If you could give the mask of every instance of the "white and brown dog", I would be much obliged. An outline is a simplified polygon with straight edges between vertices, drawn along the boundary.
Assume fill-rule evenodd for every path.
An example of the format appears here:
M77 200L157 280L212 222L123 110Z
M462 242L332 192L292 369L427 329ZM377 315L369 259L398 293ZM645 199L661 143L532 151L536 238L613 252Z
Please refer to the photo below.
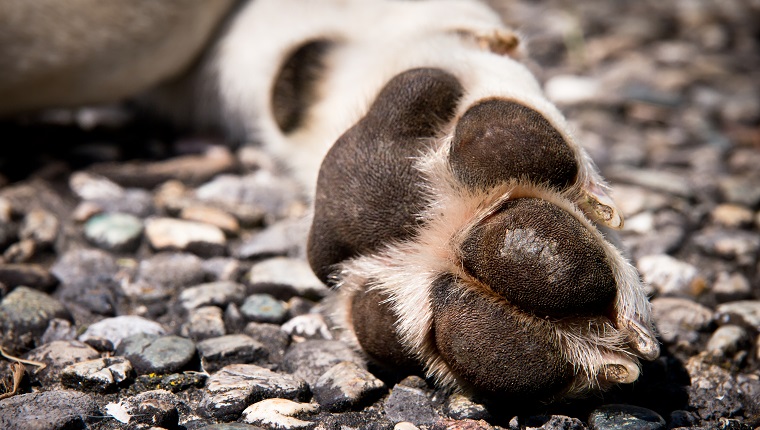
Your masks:
M193 123L215 123L260 142L284 161L313 196L313 220L307 248L310 265L324 282L337 287L334 317L344 331L346 340L365 352L368 358L389 367L420 368L444 387L454 387L491 399L551 400L638 379L638 358L651 360L659 356L648 303L637 272L616 247L610 229L622 227L622 220L590 158L570 134L561 112L545 98L536 79L520 61L518 38L486 4L471 0L254 0L237 4L230 0L122 0L9 0L0 5L0 115L45 108L109 102L150 90L163 105L168 93L178 100L171 108ZM184 74L163 92L155 86Z

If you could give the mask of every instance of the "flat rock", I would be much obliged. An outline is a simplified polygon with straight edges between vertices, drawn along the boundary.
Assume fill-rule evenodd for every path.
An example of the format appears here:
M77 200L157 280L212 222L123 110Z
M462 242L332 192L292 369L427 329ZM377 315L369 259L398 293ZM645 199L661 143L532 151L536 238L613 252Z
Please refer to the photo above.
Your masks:
M432 402L423 390L396 384L391 391L390 395L385 401L383 407L386 414L390 420L396 423L404 421L412 423L416 425L430 425L442 418L436 412Z
M637 406L620 404L612 404L602 406L592 411L589 417L589 425L592 430L662 430L666 428L666 422L660 415L651 410Z
M160 324L145 318L134 315L125 315L104 319L89 326L85 332L78 337L80 341L86 342L90 339L97 338L101 338L109 340L117 349L123 340L136 334L162 335L166 334L166 329Z
M249 322L244 329L244 333L248 335L255 340L261 343L267 353L267 363L280 364L290 343L290 338L286 332L282 330L280 326L273 324Z
M19 237L21 240L28 239L34 242L38 248L48 247L54 243L58 234L60 228L60 224L57 217L52 213L43 209L33 209L26 214L21 224L19 231Z
M98 393L107 393L113 391L121 384L134 377L134 372L129 361L122 357L104 357L75 363L67 366L61 372L61 381L64 386L68 388L72 388L84 391L92 391Z
M99 420L101 414L95 401L89 394L68 390L57 390L17 395L0 401L0 428L7 430L58 430L83 429Z
M200 410L204 415L224 421L236 420L248 405L269 398L283 398L301 401L306 400L309 393L308 384L296 376L277 373L265 368L250 364L232 364L211 375L207 381L206 392L199 406Z
M166 336L161 336L153 334L138 333L122 339L116 350L117 354L125 357L131 362L134 369L138 374L146 374L150 373L161 374L175 373L187 365L195 355L196 349L194 342L186 338L172 335Z
M238 363L256 363L265 359L267 354L264 346L250 337L244 334L232 334L229 335L211 338L198 342L197 347L203 368L208 372L213 372L228 365Z
M245 298L245 287L241 284L228 281L216 281L218 282L205 283L197 285L184 289L179 296L179 302L183 309L189 310L204 306L216 306L223 307L230 303L242 303Z
M488 419L490 414L485 406L474 401L465 395L454 393L448 397L445 407L446 412L448 416L454 419L459 420L467 419L474 420Z
M688 299L670 297L654 298L652 302L653 316L659 334L665 343L688 345L694 344L698 339L698 333L707 331L714 322L713 313L710 309L693 301Z
M0 332L2 332L2 344L13 349L29 349L36 346L51 320L60 319L73 320L72 316L63 304L54 298L40 291L20 286L4 297L0 303Z
M74 340L68 341L54 341L43 345L25 354L24 359L41 362L46 364L45 368L36 370L31 376L46 383L54 383L60 381L60 371L67 366L79 362L95 359L101 357L98 351L82 342Z
M34 264L14 264L0 264L0 283L4 284L8 287L13 288L17 286L24 286L43 291L47 291L58 283L58 279L50 273L47 269L40 265Z
M645 282L654 287L658 294L665 296L686 296L695 297L701 293L706 287L706 280L701 276L697 267L685 262L680 261L666 254L660 254L658 255L651 255L642 257L638 259L637 266Z
M226 211L211 206L195 205L183 207L179 215L180 218L189 221L194 221L215 226L221 229L227 236L234 236L238 234L240 230L240 226L238 220Z
M67 252L58 259L51 268L51 272L59 279L61 285L57 293L62 300L72 302L82 306L95 313L109 316L114 314L117 300L115 293L119 288L119 281L121 268L112 254L103 250L95 249L80 249L76 248Z
M296 220L287 219L279 221L252 235L243 239L242 243L234 250L234 255L242 259L259 259L267 257L280 256L296 257L304 254L304 245L307 241L309 226L304 220Z
M283 322L287 315L287 307L283 302L268 294L252 294L246 298L240 307L241 314L246 317L249 321L264 323L273 323L277 324Z
M226 331L223 313L222 309L216 306L203 306L191 311L185 323L182 325L180 333L184 336L193 339L195 342L226 335Z
M365 369L352 362L340 362L320 376L313 388L314 399L325 409L334 412L342 411L370 403L377 399L387 388L385 384Z
M285 322L282 326L282 330L291 335L302 340L305 339L325 339L329 340L333 338L332 334L324 317L318 313L307 313L302 315L298 315Z
M243 412L244 421L250 423L280 429L307 429L315 427L316 423L296 418L315 413L319 410L317 405L296 402L286 399L274 398L260 401L246 408Z
M192 221L188 221L170 218L148 218L145 224L145 235L153 249L158 251L169 250L176 250L194 253L206 257L223 255L225 251L226 239L222 230L218 226Z
M756 331L760 331L760 300L744 300L742 301L730 302L719 305L716 310L717 319L725 323L734 323L749 327Z
M341 362L346 361L353 362L365 368L364 362L360 356L348 346L342 342L334 340L308 340L303 342L293 345L285 355L282 364L283 370L296 376L304 380L313 388L320 376L335 365Z
M169 391L163 390L153 390L138 394L115 403L109 403L105 409L107 413L120 422L134 426L143 425L169 429L178 427L179 421L179 412L178 407L182 401L176 395Z
M706 351L724 358L731 358L734 354L743 349L748 348L751 344L750 336L744 328L739 326L729 324L721 326L713 333L708 342L706 347Z
M257 284L279 284L291 286L296 290L299 296L313 298L320 298L325 296L329 291L325 285L315 276L306 260L284 257L275 257L258 262L252 266L247 276L247 282L252 285Z
M205 273L202 267L203 260L194 254L178 252L167 252L165 253L159 253L140 261L138 268L138 280L151 284L155 284L164 286L173 291L183 288L203 283L205 278Z
M103 249L114 252L123 252L134 251L138 246L142 238L143 226L142 220L130 214L122 213L104 213L92 217L85 222L84 229L84 235L93 244Z

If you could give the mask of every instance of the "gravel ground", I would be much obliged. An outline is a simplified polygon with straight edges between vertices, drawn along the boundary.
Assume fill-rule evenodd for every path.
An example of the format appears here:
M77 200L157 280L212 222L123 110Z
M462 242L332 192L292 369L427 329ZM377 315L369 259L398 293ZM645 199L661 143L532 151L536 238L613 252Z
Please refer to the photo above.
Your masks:
M215 137L189 135L112 110L59 113L44 123L0 124L4 155L0 159L0 314L3 352L23 359L0 359L0 416L2 429L145 428L224 429L264 428L491 429L642 429L689 428L752 429L760 426L760 94L760 4L756 1L588 1L496 2L511 23L528 38L533 69L615 189L614 196L627 219L621 239L649 287L664 353L656 362L644 364L641 380L586 399L516 411L510 404L491 411L463 397L439 392L415 375L398 381L380 374L332 336L318 310L328 292L307 269L302 250L306 205L293 180L278 171L276 163L254 146L236 146Z

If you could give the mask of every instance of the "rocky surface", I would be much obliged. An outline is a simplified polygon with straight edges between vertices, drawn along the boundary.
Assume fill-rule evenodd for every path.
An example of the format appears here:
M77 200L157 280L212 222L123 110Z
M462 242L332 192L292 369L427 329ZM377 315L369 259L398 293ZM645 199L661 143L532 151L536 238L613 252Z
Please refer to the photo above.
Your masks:
M4 356L0 365L0 429L255 429L260 428L365 429L675 429L753 429L760 425L760 37L758 2L685 0L624 2L556 0L493 2L526 38L534 71L613 186L615 198L627 218L621 239L649 286L664 354L655 362L644 364L640 381L590 398L518 410L508 404L489 409L466 397L438 391L418 376L399 380L370 367L331 335L317 311L328 292L307 269L303 253L305 203L293 181L254 145L235 146L215 138L185 135L158 125L127 121L85 129L75 124L0 124L4 150L0 162L0 320Z

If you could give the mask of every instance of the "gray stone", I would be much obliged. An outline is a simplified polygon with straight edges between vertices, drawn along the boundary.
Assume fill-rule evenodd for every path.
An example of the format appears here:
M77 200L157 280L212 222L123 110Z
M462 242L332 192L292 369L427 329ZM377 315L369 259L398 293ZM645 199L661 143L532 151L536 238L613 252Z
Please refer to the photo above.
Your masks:
M69 320L57 318L53 318L49 323L45 331L41 337L40 342L41 344L45 344L56 341L67 341L76 339L77 335L76 327Z
M312 387L315 385L319 377L325 372L335 365L343 361L348 361L356 363L362 367L366 367L361 357L349 347L345 343L333 340L309 340L293 345L284 356L282 366L283 370L305 380Z
M449 417L460 420L463 419L471 419L475 420L488 419L490 414L485 406L475 402L465 395L454 393L447 399L445 407L446 412Z
M737 301L750 298L752 293L752 289L749 281L746 277L739 273L730 274L726 272L720 272L717 277L711 289L718 301L723 302Z
M169 391L163 390L154 390L141 393L123 400L117 403L111 403L106 406L106 412L120 422L136 427L140 425L172 429L177 427L179 423L179 412L178 407L182 401L176 395Z
M66 387L86 391L93 391L99 393L105 393L113 391L121 384L134 377L134 372L129 361L122 357L105 357L75 363L67 366L61 370L61 382Z
M25 354L24 359L45 363L46 367L38 370L30 374L33 378L41 381L46 384L51 384L60 381L60 371L67 366L79 362L91 360L101 357L99 352L93 348L79 341L71 340L73 341L56 341L45 344Z
M33 241L39 249L50 246L55 242L60 226L58 219L56 216L46 210L40 209L34 209L29 212L25 216L19 230L19 236L21 240L28 239Z
M329 340L333 338L332 334L323 316L318 313L309 313L293 317L282 325L282 330L294 337L302 340L309 339L325 339Z
M182 336L189 337L195 341L199 341L212 338L226 335L226 330L223 316L223 312L218 306L203 306L191 311L187 321L182 325L181 332Z
M195 354L196 349L195 345L191 340L181 337L172 335L166 336L160 336L153 334L138 333L123 339L116 350L118 355L126 357L131 362L134 369L138 374L146 374L150 373L161 374L174 373L179 371L191 361Z
M716 310L717 319L723 323L734 323L749 327L756 331L760 331L760 300L744 300L742 301L730 302L719 305Z
M134 251L138 246L142 238L143 224L140 219L132 215L124 213L104 213L92 217L84 224L84 235L90 242L103 249L115 252L125 252Z
M242 284L226 281L218 281L216 282L206 283L187 288L182 291L179 296L179 302L184 310L189 310L204 306L216 306L223 307L230 303L242 303L245 298L245 288Z
M314 399L325 409L334 412L342 411L370 403L377 399L387 388L383 382L366 370L351 362L340 362L320 376L313 388Z
M699 332L707 331L714 322L713 313L710 309L691 300L680 298L663 297L652 299L653 317L659 334L664 343L677 344L684 346L694 346L699 337Z
M708 342L706 347L706 351L724 358L731 358L737 352L750 346L750 336L744 328L734 325L729 324L720 327L713 333Z
M696 234L693 240L696 245L707 254L724 258L732 259L745 266L754 264L757 260L758 251L760 251L760 235L754 232L746 231L728 230L716 228L707 228Z
M179 215L180 218L188 221L193 221L218 227L228 236L236 236L240 231L240 225L236 218L227 212L223 210L214 207L202 205L191 205L183 208Z
M684 364L689 375L691 384L686 387L689 397L689 403L690 409L696 412L702 420L714 421L720 418L737 416L743 411L749 399L746 393L736 379L726 370L716 365L705 362L701 356L693 356Z
M588 428L579 419L561 415L553 415L549 416L533 416L528 418L525 423L525 430L585 430Z
M4 297L0 303L0 328L3 344L10 348L20 350L33 348L37 345L48 326L51 320L58 318L73 321L72 316L63 304L49 295L27 287L20 286Z
M285 318L287 314L287 309L284 303L270 295L266 294L254 294L247 297L240 308L241 313L250 321L266 323L273 323L277 324L282 322Z
M588 422L591 430L622 430L626 429L635 430L658 430L666 428L666 422L660 415L653 411L645 408L631 405L617 404L611 404L599 407L590 413Z
M266 284L279 284L291 286L296 290L299 296L313 298L323 298L329 291L327 288L314 274L306 261L301 259L282 257L275 257L257 263L252 266L247 276L247 282L252 285L257 283Z
M297 418L307 415L316 413L319 409L317 405L295 402L291 400L276 398L260 401L247 407L243 412L244 421L248 423L266 426L270 428L283 429L309 429L314 427L316 423Z
M237 258L221 257L213 257L202 261L202 268L209 280L216 281L226 281L233 282L241 278L246 269Z
M385 412L389 419L395 423L405 421L410 422L416 425L427 425L432 424L442 418L436 412L432 402L423 390L400 385L396 385L391 391L390 395L385 401L383 407Z
M99 420L101 414L94 399L89 394L68 390L49 391L16 395L0 401L0 428L7 430L58 430L83 429Z
M309 392L308 385L301 379L295 376L277 373L265 368L250 364L232 364L211 375L208 380L205 394L199 405L199 409L205 416L212 417L222 421L229 421L237 419L242 411L250 404L269 398L283 398L301 401L307 400Z
M8 287L13 288L17 286L24 286L39 290L47 291L59 282L47 269L42 266L35 264L0 264L0 283L4 284Z
M275 223L258 232L250 237L244 239L240 246L234 251L234 255L241 259L260 259L265 257L280 256L298 257L303 254L304 245L307 241L309 225L302 220L295 220L287 219Z
M241 423L232 422L230 423L219 423L200 427L196 430L262 430L262 427Z
M163 251L176 250L190 252L205 257L217 256L225 254L226 239L222 230L215 226L198 222L167 218L148 218L145 223L145 234L152 248L157 251Z
M757 186L757 179L746 177L729 177L720 179L718 183L720 189L725 198L728 202L747 207L757 207L760 202L760 187Z
M57 260L50 270L61 281L58 294L62 300L73 302L101 315L113 315L117 300L115 294L119 287L119 281L121 268L113 255L105 251L97 249L80 249L76 248L67 252Z
M280 364L290 343L290 338L287 333L282 330L280 326L274 324L249 322L245 327L243 332L263 345L267 353L267 363Z
M257 363L266 358L267 354L264 346L247 335L241 334L233 334L229 335L206 339L198 343L197 346L203 368L208 372L213 372L221 368L230 364L241 363Z
M118 348L122 340L136 334L144 333L142 334L162 335L166 334L166 329L160 324L142 317L133 315L127 315L104 319L91 325L87 329L78 339L84 342L92 338L101 338L109 340L115 348Z
M168 287L171 290L177 290L185 287L197 285L203 283L205 278L205 273L202 268L202 260L196 255L185 253L168 252L166 253L160 253L140 261L138 269L138 279L149 284L155 284Z
M695 297L701 293L706 287L706 281L704 277L700 275L696 266L678 260L668 255L662 254L645 256L638 259L637 266L645 282L654 287L659 295L668 296L686 296Z

